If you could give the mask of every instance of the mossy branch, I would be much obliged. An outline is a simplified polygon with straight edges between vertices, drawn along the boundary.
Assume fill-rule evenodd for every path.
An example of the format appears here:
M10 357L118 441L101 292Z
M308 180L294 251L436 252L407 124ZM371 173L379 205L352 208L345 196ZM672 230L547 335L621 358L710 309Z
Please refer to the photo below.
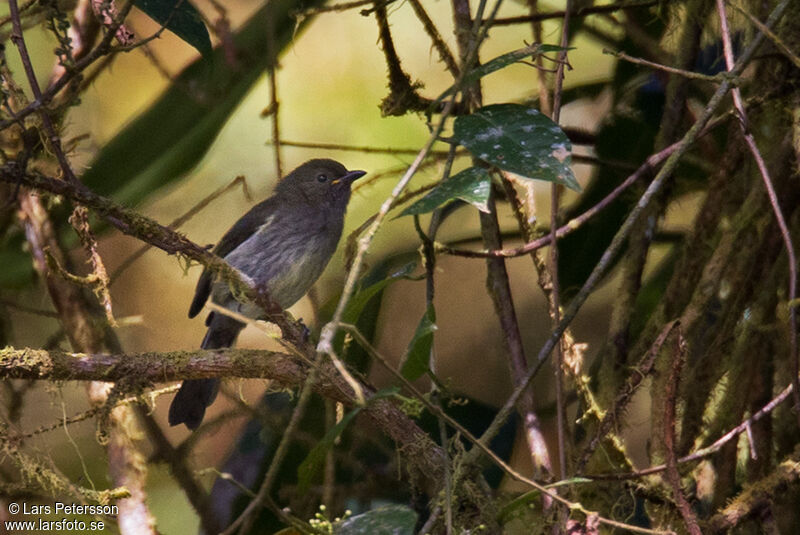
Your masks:
M86 354L25 348L21 349L9 347L0 350L0 378L24 378L45 380L123 381L130 386L132 379L141 383L147 383L216 377L265 378L284 386L290 387L303 384L310 369L300 357L267 350L237 349L111 354ZM392 400L378 399L364 407L364 413L406 453L406 462L425 487L441 482L444 453ZM351 407L355 402L351 389L329 361L319 363L319 378L314 384L314 392ZM362 383L363 393L369 398L375 391Z
M280 307L269 297L264 289L255 287L243 279L240 273L221 258L177 232L145 216L117 204L112 200L95 193L80 183L73 183L36 173L24 173L12 162L0 167L0 181L24 186L62 196L79 205L87 207L123 233L139 239L166 252L200 263L213 272L223 281L230 286L234 295L242 295L253 301L263 309L270 320L280 327L284 338L297 345L303 342L303 329L288 317Z
M110 354L91 354L39 349L6 347L0 351L0 377L42 380L69 380L114 382L119 381L130 382L132 377L141 382L151 383L217 377L268 378L289 385L296 384L305 374L305 367L296 362L296 358L282 353L264 350L240 349L178 351Z

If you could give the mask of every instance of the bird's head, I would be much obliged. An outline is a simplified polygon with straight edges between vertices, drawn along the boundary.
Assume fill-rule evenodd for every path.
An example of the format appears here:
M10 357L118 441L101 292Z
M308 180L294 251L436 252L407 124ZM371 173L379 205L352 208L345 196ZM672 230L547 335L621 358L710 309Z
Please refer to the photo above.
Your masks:
M352 183L367 173L359 170L348 171L341 163L328 159L313 159L301 165L286 176L276 187L276 195L288 202L295 201L306 202L314 206L337 206L343 210L348 202Z

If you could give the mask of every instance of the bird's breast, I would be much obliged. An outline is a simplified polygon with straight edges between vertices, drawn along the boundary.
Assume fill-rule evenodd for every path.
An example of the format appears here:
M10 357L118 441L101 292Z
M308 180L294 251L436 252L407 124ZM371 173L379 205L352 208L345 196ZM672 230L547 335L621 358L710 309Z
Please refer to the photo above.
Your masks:
M265 287L276 302L283 308L288 308L304 296L323 272L335 250L341 234L342 223L321 218L303 222L291 217L284 218L274 217L225 257L226 261L246 275L257 285ZM219 283L214 288L214 300L226 307L231 304L230 291Z

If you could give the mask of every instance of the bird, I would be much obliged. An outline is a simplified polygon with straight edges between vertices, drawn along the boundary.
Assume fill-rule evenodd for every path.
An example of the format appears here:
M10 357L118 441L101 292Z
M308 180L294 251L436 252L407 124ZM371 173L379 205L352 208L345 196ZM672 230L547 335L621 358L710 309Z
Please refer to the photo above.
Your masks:
M339 162L329 159L312 159L296 168L277 184L272 195L252 208L225 233L213 251L241 273L244 279L259 288L264 288L273 301L285 310L304 296L321 275L336 249L341 236L352 183L367 173L360 170L348 170ZM184 380L169 409L168 420L171 427L183 423L191 430L197 429L203 420L206 408L212 404L219 390L220 379ZM251 302L237 300L226 283L218 279L206 268L199 277L188 315L193 319L200 312L209 298L218 305L249 318L258 319L264 316L264 311ZM211 311L206 319L207 330L201 345L202 350L232 347L245 324L223 313Z

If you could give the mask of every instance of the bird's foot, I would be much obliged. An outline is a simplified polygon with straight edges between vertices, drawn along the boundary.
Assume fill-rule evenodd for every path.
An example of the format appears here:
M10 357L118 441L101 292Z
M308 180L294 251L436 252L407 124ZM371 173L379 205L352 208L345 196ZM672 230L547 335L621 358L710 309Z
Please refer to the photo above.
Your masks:
M301 332L300 334L300 338L303 343L307 343L310 339L311 331L308 326L306 326L301 317L296 320L300 327Z

